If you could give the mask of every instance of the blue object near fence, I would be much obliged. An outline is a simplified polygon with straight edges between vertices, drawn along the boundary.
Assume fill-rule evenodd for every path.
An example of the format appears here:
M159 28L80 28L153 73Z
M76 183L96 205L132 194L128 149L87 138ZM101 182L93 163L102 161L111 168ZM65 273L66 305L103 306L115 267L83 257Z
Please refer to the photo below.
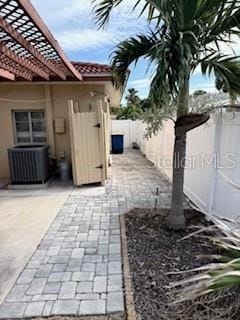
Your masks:
M115 154L122 154L124 150L124 135L122 134L112 134L111 138L112 142L112 153Z

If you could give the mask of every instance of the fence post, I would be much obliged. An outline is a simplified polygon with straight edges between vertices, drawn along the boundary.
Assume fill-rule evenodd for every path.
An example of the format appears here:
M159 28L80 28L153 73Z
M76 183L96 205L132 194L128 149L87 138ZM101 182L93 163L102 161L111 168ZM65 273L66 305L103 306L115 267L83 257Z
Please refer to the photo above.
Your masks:
M98 122L100 123L99 138L100 152L103 169L102 167L102 182L101 180L102 185L105 185L106 175L107 170L106 165L106 153L105 136L105 132L104 121L103 116L104 118L103 111L103 104L102 100L99 100L97 107L97 112Z
M132 120L129 119L128 122L129 120L129 125L128 123L129 129L129 146L131 149L132 139Z
M68 100L68 107L69 125L70 137L71 153L72 169L73 175L73 179L74 185L77 185L78 183L77 179L76 164L76 159L74 149L75 142L74 137L74 118L73 120L74 114L74 104L73 100Z
M222 135L222 112L218 118L217 117L217 122L215 128L214 148L213 149L214 160L212 166L212 171L210 179L209 197L208 202L208 210L207 212L210 217L214 212L214 204L215 196L216 184L218 176L218 167L220 156L221 137Z

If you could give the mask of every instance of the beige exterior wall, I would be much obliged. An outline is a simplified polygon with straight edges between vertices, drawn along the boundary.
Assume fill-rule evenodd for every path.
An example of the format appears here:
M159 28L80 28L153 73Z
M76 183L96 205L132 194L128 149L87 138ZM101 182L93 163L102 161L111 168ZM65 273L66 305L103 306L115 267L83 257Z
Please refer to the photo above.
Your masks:
M90 108L94 108L102 97L97 95L93 98L90 94L91 91L95 91L104 92L104 85L81 85L83 86L75 85L55 85L51 87L51 91L53 103L53 118L63 117L65 120L66 130L66 134L55 134L56 157L59 158L61 152L65 151L67 159L70 160L71 156L71 149L69 129L68 112L68 100L72 100L75 102L77 102L81 112L88 112Z
M104 93L110 95L110 98L116 106L118 100L120 101L120 94L113 91L109 83L73 84L65 83L67 84L52 84L48 85L42 84L0 84L0 126L1 130L0 139L0 178L9 178L9 169L8 164L7 149L15 145L14 136L14 127L12 119L12 112L15 110L45 110L46 121L48 137L48 143L51 148L51 156L59 159L61 151L64 151L68 160L71 160L71 151L68 114L68 100L77 101L81 112L88 111L96 106L100 100L104 100ZM54 118L65 118L65 133L56 134L54 128ZM96 92L96 96L91 96L90 91Z

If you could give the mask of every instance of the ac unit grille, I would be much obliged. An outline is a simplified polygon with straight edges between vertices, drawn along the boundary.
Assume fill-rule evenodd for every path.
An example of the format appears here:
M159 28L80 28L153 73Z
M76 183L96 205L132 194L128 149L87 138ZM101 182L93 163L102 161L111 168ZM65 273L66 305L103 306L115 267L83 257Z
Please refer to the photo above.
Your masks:
M49 177L49 171L48 150L48 146L41 147L28 147L30 148L21 147L13 148L8 150L9 163L10 169L11 180L13 184L22 183L44 183Z

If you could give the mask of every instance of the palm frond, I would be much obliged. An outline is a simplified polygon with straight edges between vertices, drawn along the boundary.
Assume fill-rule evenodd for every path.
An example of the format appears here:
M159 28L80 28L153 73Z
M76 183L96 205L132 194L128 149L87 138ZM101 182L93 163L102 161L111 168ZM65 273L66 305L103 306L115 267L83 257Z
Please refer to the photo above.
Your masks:
M94 11L95 19L98 24L100 28L104 26L108 21L112 10L113 10L113 8L118 6L124 0L102 0L99 4L97 0L93 0L94 7Z
M240 249L239 245L240 241L239 222L218 217L214 217L214 225L221 234L216 236L216 231L213 227L214 233L208 237L209 241L210 241L223 250L221 255L213 255L216 262L201 266L201 267L179 273L179 274L186 273L194 273L194 275L179 281L170 284L170 288L176 288L177 298L174 304L185 301L194 299L200 296L205 295L211 292L220 291L226 288L240 285ZM207 231L203 227L202 232ZM193 233L193 237L198 234Z
M240 0L235 0L237 1L223 1L221 8L216 12L218 12L216 21L212 24L212 28L208 31L210 31L208 35L208 41L212 41L210 40L215 37L220 35L223 39L224 40L228 35L228 37L234 34L239 34L240 26Z
M119 88L123 87L126 81L128 74L128 69L131 64L134 63L136 64L141 57L150 57L150 53L152 49L155 44L155 39L153 34L147 36L139 34L140 35L128 39L120 43L117 47L112 56L112 60L113 76L115 87Z
M202 73L209 76L214 75L216 79L217 84L220 85L219 81L221 80L221 86L225 88L225 91L232 92L236 92L234 93L240 94L240 85L239 81L240 75L240 57L222 55L218 53L205 57L201 62Z
M121 4L124 0L101 0L100 2L97 0L92 0L94 5L94 11L95 19L97 23L100 28L104 26L109 20L110 15L113 9ZM148 21L152 20L157 9L159 9L158 5L159 1L157 0L136 0L135 6L134 4L133 7L133 11L139 8L140 6L140 16L144 14L146 12L148 12Z

